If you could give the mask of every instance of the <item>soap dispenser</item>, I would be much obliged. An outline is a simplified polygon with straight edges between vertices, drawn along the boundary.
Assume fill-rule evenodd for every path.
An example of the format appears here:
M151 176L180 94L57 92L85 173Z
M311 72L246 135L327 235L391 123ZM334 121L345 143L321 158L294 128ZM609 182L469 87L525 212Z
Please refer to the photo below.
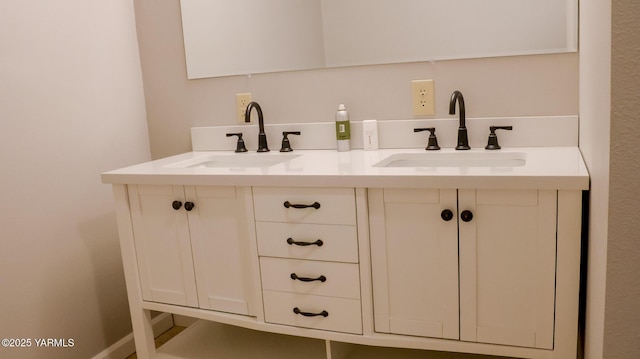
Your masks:
M344 104L339 104L337 112L335 118L336 129L337 149L340 152L346 151L350 151L350 125L349 116Z

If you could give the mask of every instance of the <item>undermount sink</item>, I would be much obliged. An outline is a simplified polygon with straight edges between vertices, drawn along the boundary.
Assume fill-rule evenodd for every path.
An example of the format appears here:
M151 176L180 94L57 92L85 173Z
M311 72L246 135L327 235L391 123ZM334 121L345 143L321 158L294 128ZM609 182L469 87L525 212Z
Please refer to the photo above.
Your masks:
M375 167L517 167L526 165L526 154L522 152L427 152L423 153L401 153L393 154L387 157L373 165Z
M300 155L288 154L241 154L221 155L209 155L168 165L167 167L180 168L242 168L263 167L267 167L279 164L290 160L299 156Z

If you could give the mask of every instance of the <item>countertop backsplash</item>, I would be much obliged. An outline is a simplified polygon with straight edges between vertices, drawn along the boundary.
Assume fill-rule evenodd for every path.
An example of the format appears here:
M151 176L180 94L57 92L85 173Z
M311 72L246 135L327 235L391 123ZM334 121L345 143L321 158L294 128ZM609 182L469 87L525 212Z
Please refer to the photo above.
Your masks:
M466 123L470 146L474 148L485 148L489 133L489 126L513 126L513 131L497 131L499 142L503 148L516 147L565 147L578 146L578 116L540 116L531 117L466 118ZM378 120L379 149L408 148L419 148L427 146L428 132L413 133L413 129L423 127L435 127L439 145L443 148L453 148L457 143L458 116L445 119ZM283 131L301 131L301 136L288 136L293 149L336 149L335 122L317 123L265 124L269 147L272 151L280 149ZM234 150L236 145L237 137L226 137L226 133L242 132L247 149L255 151L257 147L258 125L253 123L245 125L201 127L191 128L192 147L193 151ZM362 121L351 121L351 149L363 149Z

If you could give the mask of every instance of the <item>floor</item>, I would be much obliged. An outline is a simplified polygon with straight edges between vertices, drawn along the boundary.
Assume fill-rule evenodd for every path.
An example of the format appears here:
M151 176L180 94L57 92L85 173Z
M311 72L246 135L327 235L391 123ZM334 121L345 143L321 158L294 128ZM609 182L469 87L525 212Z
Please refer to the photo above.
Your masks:
M155 339L155 344L156 348L160 347L185 329L187 328L185 327L179 326L175 326L163 333ZM135 353L125 358L128 359L137 359L137 355Z

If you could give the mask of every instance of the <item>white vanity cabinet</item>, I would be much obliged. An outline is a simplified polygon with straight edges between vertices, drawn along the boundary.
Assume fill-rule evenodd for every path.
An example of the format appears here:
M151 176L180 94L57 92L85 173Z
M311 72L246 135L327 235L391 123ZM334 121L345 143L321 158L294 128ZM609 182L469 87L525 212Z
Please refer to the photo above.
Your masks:
M351 188L291 188L255 187L253 190L258 248L263 294L265 322L356 334L362 334L362 314L360 298L360 280L356 218L355 190Z
M162 311L209 320L220 324L194 326L195 342L207 343L212 336L233 332L227 324L263 331L312 338L315 356L326 349L326 358L368 358L368 345L388 347L388 357L414 358L420 355L402 348L500 355L510 357L553 359L574 358L576 350L581 204L581 190L491 189L261 187L150 185L115 185L125 269L139 357L154 357L149 310ZM211 351L226 350L228 344L217 340ZM276 357L279 350L289 353L288 348L273 349ZM179 350L189 352L189 345Z
M478 355L536 359L576 359L578 330L581 229L583 191L588 189L588 174L577 148L536 148L518 148L518 158L527 158L524 165L505 168L479 167L396 168L372 166L391 155L425 154L423 149L336 152L332 150L296 150L296 157L274 166L237 168L194 166L194 163L249 163L243 155L221 151L198 151L105 173L102 180L113 185L122 258L138 358L253 358L257 357L331 359L454 357L474 359ZM154 345L152 311L201 319L157 351ZM281 154L262 154L267 163ZM487 156L487 152L471 150L469 154ZM446 150L440 153L447 156L460 153Z
M251 198L249 188L226 186L127 185L142 298L146 301L180 305L254 316L254 308L250 300L253 286L255 286L248 271L251 267L249 245L250 238L249 213Z
M375 331L379 332L461 340L465 341L547 349L553 349L554 337L556 258L557 190L500 190L410 189L386 188L369 190L370 231L374 302Z

